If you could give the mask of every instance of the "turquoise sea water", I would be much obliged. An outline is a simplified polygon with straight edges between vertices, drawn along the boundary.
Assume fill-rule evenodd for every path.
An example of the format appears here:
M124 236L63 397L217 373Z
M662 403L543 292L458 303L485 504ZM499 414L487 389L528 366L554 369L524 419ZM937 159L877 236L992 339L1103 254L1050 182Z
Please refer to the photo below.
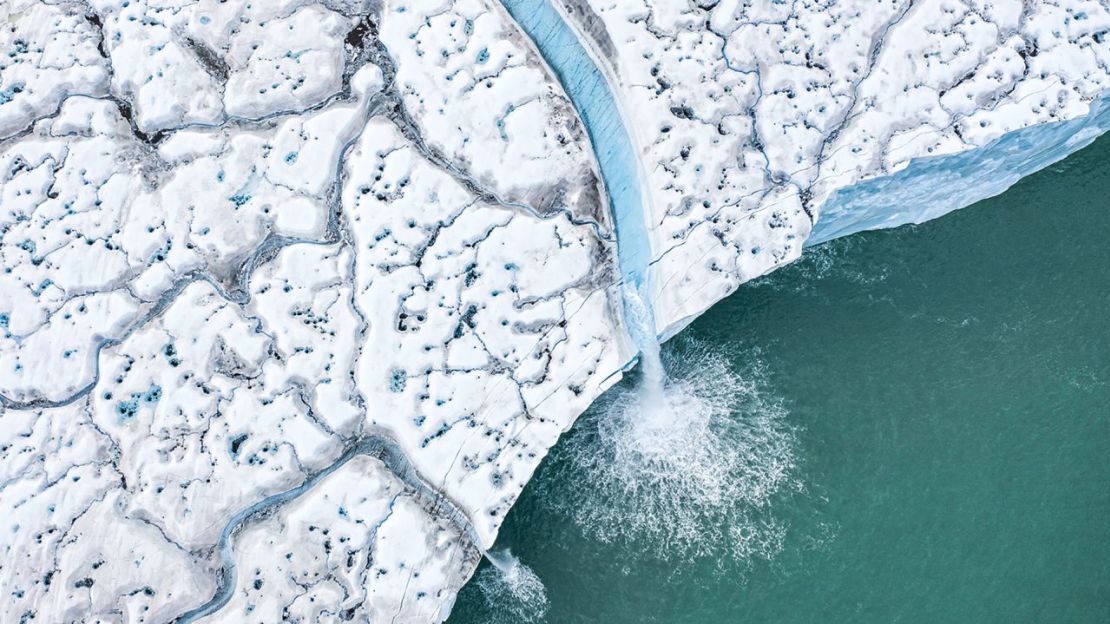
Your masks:
M672 430L684 470L663 474L615 408L636 391L634 375L614 389L561 440L507 518L497 548L507 548L533 572L524 583L507 583L486 563L460 596L450 622L692 622L1110 622L1110 207L1110 137L1105 139L1019 183L1005 194L923 225L859 234L808 250L803 260L740 288L663 348L673 392L701 393L706 399L675 415Z

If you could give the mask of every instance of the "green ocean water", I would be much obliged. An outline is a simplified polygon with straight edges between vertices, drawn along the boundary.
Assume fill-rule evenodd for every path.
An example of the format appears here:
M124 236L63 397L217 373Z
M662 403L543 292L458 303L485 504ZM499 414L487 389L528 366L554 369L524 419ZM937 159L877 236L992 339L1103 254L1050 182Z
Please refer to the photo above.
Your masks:
M859 234L811 250L796 264L742 287L664 347L664 360L673 380L668 392L681 395L669 426L648 433L674 435L657 446L637 436L627 405L635 403L637 379L630 377L580 419L544 463L507 519L495 550L509 549L534 574L508 580L487 562L460 595L450 622L642 623L779 622L1110 622L1110 137L1029 178L997 197L923 225Z

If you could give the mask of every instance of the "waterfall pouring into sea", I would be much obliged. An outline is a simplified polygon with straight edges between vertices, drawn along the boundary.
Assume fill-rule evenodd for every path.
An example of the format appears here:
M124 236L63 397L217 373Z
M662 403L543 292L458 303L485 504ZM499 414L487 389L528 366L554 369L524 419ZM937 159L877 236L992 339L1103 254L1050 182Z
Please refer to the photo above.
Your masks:
M552 467L559 474L543 481L547 490L541 493L545 503L574 521L588 535L605 542L626 542L631 557L646 555L665 560L712 559L731 573L759 559L771 559L781 548L786 529L775 517L771 503L801 486L795 470L795 433L787 422L787 410L770 389L757 350L739 365L707 344L681 335L663 351L655 337L650 307L637 287L625 290L625 312L631 338L641 350L637 367L626 380L605 394L553 451Z
M646 410L653 411L662 405L664 384L666 375L662 362L660 345L656 336L654 316L650 305L645 295L641 291L643 287L636 284L640 281L637 275L632 274L632 283L625 286L623 290L625 317L629 333L640 352L639 360L641 371L640 389L642 396L641 404Z
M740 366L700 342L680 337L665 352L660 349L650 297L650 265L653 255L649 222L651 194L642 192L643 169L605 70L605 62L588 50L558 7L548 0L502 0L510 15L531 37L574 104L593 145L615 226L626 329L640 357L628 380L605 393L556 447L547 463L557 478L544 480L540 493L545 503L564 513L588 534L605 541L635 541L629 552L649 553L662 558L708 556L746 561L757 555L770 556L781 547L783 528L765 511L778 493L797 483L794 467L794 434L786 422L786 410L769 389L757 353Z
M541 621L546 613L549 605L546 589L536 573L525 565L507 548L499 551L485 551L485 556L491 565L478 573L476 582L491 612L494 623L527 623Z

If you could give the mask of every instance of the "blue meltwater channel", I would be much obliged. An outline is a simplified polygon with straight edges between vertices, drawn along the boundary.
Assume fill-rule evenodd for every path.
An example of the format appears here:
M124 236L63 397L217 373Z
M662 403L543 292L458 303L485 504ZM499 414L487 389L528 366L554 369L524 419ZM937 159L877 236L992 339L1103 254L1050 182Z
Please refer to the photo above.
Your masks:
M648 359L658 350L650 304L646 297L645 281L651 257L650 241L645 223L645 213L638 162L618 105L603 74L576 34L548 0L501 0L509 13L535 43L544 59L555 73L586 126L608 194L618 240L618 256L624 284L625 314L634 343Z

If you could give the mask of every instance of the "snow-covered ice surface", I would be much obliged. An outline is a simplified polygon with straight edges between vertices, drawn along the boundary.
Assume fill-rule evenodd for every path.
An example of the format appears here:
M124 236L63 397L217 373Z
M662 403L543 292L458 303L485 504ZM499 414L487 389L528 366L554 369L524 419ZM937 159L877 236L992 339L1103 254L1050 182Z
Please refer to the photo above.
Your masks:
M1014 0L863 0L844 2L793 0L754 2L739 0L553 0L592 50L617 93L644 172L644 217L649 234L653 265L648 279L658 335L670 336L741 283L797 258L813 233L816 242L863 229L926 220L1003 190L1020 177L1085 145L1110 125L1106 115L1089 116L1110 85L1110 11L1099 0L1028 1ZM1070 120L1070 126L1003 139L1024 128Z
M633 355L624 338L612 224L586 130L557 82L501 6L485 0L429 2L14 2L0 5L0 447L0 622L441 621L541 457Z
M745 281L794 259L805 245L863 229L928 219L986 196L1087 143L1110 125L1110 14L1100 2L968 1L753 2L696 0L327 0L318 1L12 0L0 5L0 549L0 622L441 621L547 449L636 354L621 281L634 281L651 305L639 316L666 337Z

